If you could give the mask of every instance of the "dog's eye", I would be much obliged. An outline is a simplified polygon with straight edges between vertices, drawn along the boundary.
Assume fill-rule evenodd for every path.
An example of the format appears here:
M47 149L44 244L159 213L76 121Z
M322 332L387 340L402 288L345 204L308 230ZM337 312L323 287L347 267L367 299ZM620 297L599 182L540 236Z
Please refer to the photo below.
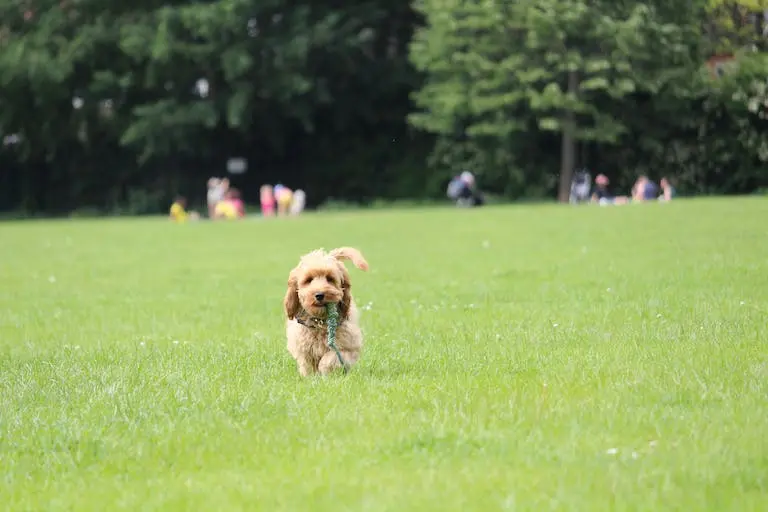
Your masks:
M311 283L312 279L311 277L307 277L302 281L302 285L307 285Z
M328 283L333 285L337 282L336 281L333 276L326 276L326 279Z

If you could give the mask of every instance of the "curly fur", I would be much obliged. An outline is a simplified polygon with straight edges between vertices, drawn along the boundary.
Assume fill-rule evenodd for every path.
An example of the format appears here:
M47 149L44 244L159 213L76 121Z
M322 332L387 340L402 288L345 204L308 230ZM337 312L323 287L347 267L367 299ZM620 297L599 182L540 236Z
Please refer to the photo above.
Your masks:
M346 363L351 367L359 360L363 338L359 323L359 313L352 298L350 276L343 262L349 259L359 269L367 271L369 266L360 251L354 248L345 247L326 252L320 249L302 256L297 266L290 272L284 302L286 321L287 349L296 361L300 375L307 376L317 372L327 375L340 367L335 352L327 346L326 303L338 303L339 319L336 343Z

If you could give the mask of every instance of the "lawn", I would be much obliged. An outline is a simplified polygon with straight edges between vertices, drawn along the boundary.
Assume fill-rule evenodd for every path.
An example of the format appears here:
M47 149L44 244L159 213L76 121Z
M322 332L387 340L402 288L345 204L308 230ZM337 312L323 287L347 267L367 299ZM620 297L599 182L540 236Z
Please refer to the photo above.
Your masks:
M594 510L750 511L768 508L768 199L700 199L623 207L509 206L472 210L441 209L323 213L296 219L172 225L164 219L37 221L0 224L0 508L11 510L389 511ZM282 301L288 272L305 251L344 245L360 247L372 267L368 274L349 267L366 337L363 359L349 376L301 379L285 347Z

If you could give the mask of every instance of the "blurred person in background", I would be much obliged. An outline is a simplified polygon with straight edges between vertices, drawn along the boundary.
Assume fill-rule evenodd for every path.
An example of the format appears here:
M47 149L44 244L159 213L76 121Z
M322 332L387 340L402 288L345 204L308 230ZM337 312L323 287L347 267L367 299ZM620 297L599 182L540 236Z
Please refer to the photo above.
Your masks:
M291 189L281 184L277 184L274 188L274 193L277 204L278 212L278 216L283 216L288 215L292 201L293 193Z
M224 192L221 179L212 176L207 183L207 196L208 214L209 218L214 218L216 207L220 201L224 200Z
M262 215L265 217L273 217L275 214L275 199L272 186L267 184L260 186L260 203Z
M197 213L193 211L187 213L186 208L187 202L185 197L181 196L177 196L174 202L172 203L169 214L169 218L174 222L179 223L183 223L189 220L197 220L199 217Z
M672 200L676 195L676 190L667 177L663 177L660 181L660 186L662 193L659 197L659 200L667 202Z
M236 220L244 217L245 213L244 208L244 204L238 190L233 188L228 191L224 199L217 204L214 214L214 219L221 220Z
M305 207L306 195L304 191L298 188L293 194L293 196L290 208L290 213L292 216L296 216L302 213Z
M658 195L659 186L645 175L641 175L636 182L632 190L632 201L638 203L656 199Z
M601 205L614 204L626 204L629 202L629 198L625 196L615 196L610 192L608 187L609 183L609 179L603 174L598 174L595 179L595 186L592 192L591 199L592 203L597 203Z
M468 171L464 171L458 176L454 177L448 185L447 196L456 201L456 205L462 207L473 207L482 206L485 202L484 198L477 187L474 175Z
M460 180L464 185L461 190L459 197L459 201L462 203L461 206L470 207L475 207L482 206L485 202L485 200L477 185L475 177L470 171L463 171L460 176Z

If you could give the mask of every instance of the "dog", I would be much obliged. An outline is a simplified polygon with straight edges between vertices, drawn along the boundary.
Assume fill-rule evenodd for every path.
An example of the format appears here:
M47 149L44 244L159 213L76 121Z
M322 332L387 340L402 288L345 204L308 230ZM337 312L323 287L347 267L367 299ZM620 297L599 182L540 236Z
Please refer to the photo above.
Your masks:
M327 375L342 367L336 354L327 344L327 304L337 303L339 315L336 344L347 366L350 367L359 361L363 339L359 323L359 314L351 294L351 280L343 261L348 260L365 272L369 265L359 250L347 246L326 252L320 248L301 257L299 263L289 274L288 285L284 300L286 323L287 349L296 361L300 375L304 377L317 373Z

